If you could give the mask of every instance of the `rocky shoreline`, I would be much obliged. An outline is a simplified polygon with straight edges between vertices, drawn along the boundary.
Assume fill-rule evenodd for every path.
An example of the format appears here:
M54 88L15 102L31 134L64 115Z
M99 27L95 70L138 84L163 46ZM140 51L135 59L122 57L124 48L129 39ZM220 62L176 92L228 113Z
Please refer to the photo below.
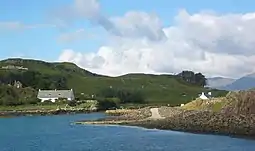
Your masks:
M57 109L53 110L18 110L4 111L0 111L0 117L5 117L22 116L27 116L42 115L40 116L49 115L53 115L68 114L72 114L87 113L98 112L98 110L79 109Z
M149 114L149 108L137 110L131 114L129 113L125 115L117 116L111 116L104 119L93 121L79 121L75 124L95 124L118 125L137 126L151 129L155 129L170 130L187 132L196 133L213 134L222 135L228 135L242 137L246 137L255 138L255 116L251 115L250 116L238 115L229 115L221 113L217 113L209 111L205 111L185 110L179 108L167 107L159 107L159 113L166 118L162 119L150 119L151 114Z
M221 135L229 135L233 136L255 138L255 90L250 90L246 91L231 92L222 98L216 98L212 100L195 100L187 104L182 107L160 107L152 109L149 107L128 112L126 114L122 114L118 113L120 116L113 117L111 116L104 119L93 121L80 121L76 124L112 124L133 126L137 126L154 129L158 129L180 131L196 133L207 133ZM154 110L154 119L153 116L153 112Z
M206 111L204 112L192 112L182 113L178 115L161 120L144 120L132 122L124 123L131 126L139 126L147 128L153 128L166 130L185 131L183 132L201 133L212 134L225 135L242 136L255 137L255 132L254 117L232 116L227 116L220 114Z

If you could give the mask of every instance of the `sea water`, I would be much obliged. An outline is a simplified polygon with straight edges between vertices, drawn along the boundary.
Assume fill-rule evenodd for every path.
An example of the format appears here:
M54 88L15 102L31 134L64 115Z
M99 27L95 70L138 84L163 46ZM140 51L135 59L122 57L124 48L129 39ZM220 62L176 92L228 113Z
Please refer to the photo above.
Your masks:
M86 119L95 119L104 117L105 115L101 113L93 113L91 114L61 115L47 116L34 116L26 117L4 118L0 118L0 151L255 151L255 141L246 139L233 138L225 136L208 135L204 135L170 131L156 130L155 129L151 130L137 127L119 126L107 126L85 125L78 125L72 124L73 122Z

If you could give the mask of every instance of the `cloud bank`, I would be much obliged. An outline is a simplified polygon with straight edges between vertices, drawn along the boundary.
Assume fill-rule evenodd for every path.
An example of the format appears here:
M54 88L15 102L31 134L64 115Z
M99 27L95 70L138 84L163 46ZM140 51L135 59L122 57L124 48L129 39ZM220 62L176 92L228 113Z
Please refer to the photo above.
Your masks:
M88 20L97 25L104 28L109 33L108 44L99 48L96 52L87 53L83 53L70 49L63 51L59 58L59 61L68 61L73 62L93 72L114 76L130 73L175 73L184 70L192 70L197 72L201 72L208 76L216 76L239 77L249 73L254 72L255 58L255 36L252 35L255 28L255 12L243 14L220 14L203 12L199 13L191 14L185 10L181 10L174 18L173 24L167 27L163 25L159 17L155 14L138 11L132 11L128 12L123 16L106 16L101 12L100 5L96 0L76 0L74 4L68 8L70 11L70 17Z

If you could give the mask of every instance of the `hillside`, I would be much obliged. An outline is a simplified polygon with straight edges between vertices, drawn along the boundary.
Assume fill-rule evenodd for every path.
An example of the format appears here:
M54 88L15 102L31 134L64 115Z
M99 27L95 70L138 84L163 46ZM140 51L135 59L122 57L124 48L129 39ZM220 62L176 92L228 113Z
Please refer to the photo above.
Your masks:
M202 87L191 84L181 80L177 77L173 75L160 75L138 74L128 74L123 76L117 77L109 77L95 74L88 71L80 68L76 65L72 63L50 63L42 61L35 60L13 59L9 59L0 61L0 81L4 84L13 84L15 80L20 81L24 87L28 86L38 90L39 89L74 89L77 97L82 93L88 96L94 95L103 89L112 88L118 89L133 90L140 91L145 97L146 101L153 103L168 103L172 105L178 105L182 103L185 103L197 97L201 91L210 91ZM221 96L226 94L226 91L211 90L214 96Z
M29 71L35 71L39 72L43 74L48 74L52 75L57 74L62 74L62 73L66 74L70 74L82 76L99 76L99 75L92 73L86 70L82 69L76 65L72 63L66 62L60 62L62 63L57 62L51 63L39 60L24 59L18 58L14 58L12 59L8 59L0 61L0 66L2 69L6 67L13 68L13 66L19 67L23 67L24 68L23 70L29 69ZM22 70L22 69L23 68L19 69Z

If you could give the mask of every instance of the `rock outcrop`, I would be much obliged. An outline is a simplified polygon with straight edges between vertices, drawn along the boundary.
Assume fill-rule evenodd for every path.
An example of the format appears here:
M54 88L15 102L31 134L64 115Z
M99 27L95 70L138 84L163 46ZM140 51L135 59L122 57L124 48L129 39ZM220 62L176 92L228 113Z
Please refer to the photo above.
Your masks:
M200 101L201 109L197 109L189 110L178 107L177 108L169 107L161 107L159 110L162 116L167 118L163 120L153 121L139 121L131 123L131 125L142 126L150 128L167 129L194 132L214 133L219 134L239 135L250 136L255 137L255 93L254 89L249 91L230 92L225 98L220 98L220 100L214 100L214 102L205 103ZM223 106L217 106L221 110L217 111L213 110L213 105L218 104ZM199 102L193 102L193 104L197 104Z
M246 91L242 91L234 92L229 93L226 97L227 102L221 111L221 113L231 115L237 115L250 116L254 116L255 114L255 90L250 90Z
M226 116L220 113L217 113L209 111L184 111L180 113L181 112L174 110L176 111L173 111L171 116L166 118L167 119L154 121L153 120L147 121L139 121L128 123L130 125L142 126L145 127L150 128L165 129L182 131L195 132L206 133L227 134L236 135L255 136L255 118L251 116L247 117L243 116Z

